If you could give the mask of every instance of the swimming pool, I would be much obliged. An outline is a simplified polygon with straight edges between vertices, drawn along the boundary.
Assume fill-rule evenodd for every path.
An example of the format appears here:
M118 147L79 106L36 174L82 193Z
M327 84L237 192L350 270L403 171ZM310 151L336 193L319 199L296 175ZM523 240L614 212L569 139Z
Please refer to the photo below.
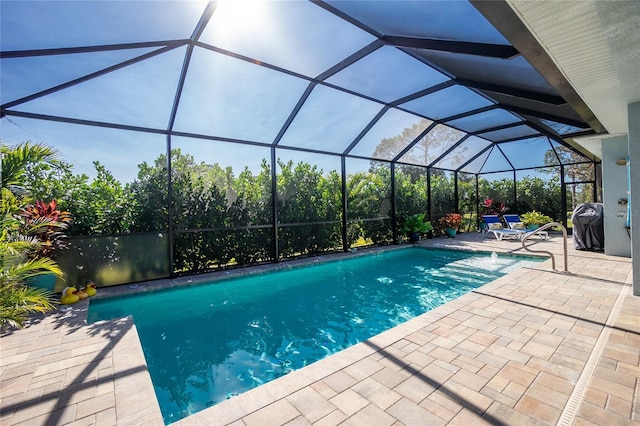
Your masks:
M214 284L175 289L119 298L91 300L88 322L133 315L158 400L166 423L173 422L357 343L462 295L519 267L530 266L544 259L527 257L501 256L493 260L490 254L416 248L408 248L276 272L226 280Z

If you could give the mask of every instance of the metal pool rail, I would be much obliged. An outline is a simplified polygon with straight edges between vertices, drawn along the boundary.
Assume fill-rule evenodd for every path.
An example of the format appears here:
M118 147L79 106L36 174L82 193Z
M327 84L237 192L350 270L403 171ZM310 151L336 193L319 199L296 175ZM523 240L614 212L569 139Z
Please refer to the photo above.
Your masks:
M547 254L551 257L552 263L552 268L555 272L556 269L555 264L555 258L554 254L549 251L543 250L533 250L529 248L525 245L526 240L531 237L531 236L547 229L554 226L557 226L561 228L563 233L563 243L564 265L564 271L569 273L568 266L567 233L567 229L561 224L557 222L550 222L531 232L522 238L522 243L523 249L533 253L543 253Z

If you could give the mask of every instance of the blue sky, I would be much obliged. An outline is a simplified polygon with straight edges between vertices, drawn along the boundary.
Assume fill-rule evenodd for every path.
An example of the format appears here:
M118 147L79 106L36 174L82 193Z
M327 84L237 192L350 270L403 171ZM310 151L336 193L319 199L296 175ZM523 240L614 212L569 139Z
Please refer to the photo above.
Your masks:
M267 144L273 142L312 79L375 40L373 36L309 2L220 2L199 41L252 59L246 61L199 47L194 47L173 130ZM188 39L207 4L201 1L1 1L1 46L4 51ZM392 47L383 47L327 79L329 86L316 85L280 142L280 146L303 147L341 153L388 102L445 81L450 78ZM11 110L166 130L187 48L182 46L117 70L15 106ZM11 117L0 121L0 136L5 144L31 140L53 145L81 173L92 175L92 161L99 160L121 181L131 181L137 173L137 164L152 161L166 150L166 136ZM27 58L2 59L0 96L4 104L154 51L155 47ZM184 145L200 160L232 167L238 172L248 165L253 170L261 159L251 158L269 150L219 142L176 139L176 146ZM455 86L402 105L410 111L436 116L492 104L467 88ZM351 152L365 156L372 155L380 140L393 137L424 119L416 114L390 109ZM470 117L459 124L475 127L488 120L501 125L519 120L511 114L495 111L484 117ZM333 168L337 158L282 152L282 157L311 158L326 170ZM503 168L504 159L492 154L484 164L487 169ZM431 3L428 15L448 16L453 11ZM469 158L483 146L478 143L456 152ZM477 13L462 2L453 2L457 13ZM434 22L433 26L445 36L451 29ZM416 13L427 13L426 9L415 4ZM291 70L294 74L281 73L280 68ZM357 91L366 97L360 97L347 91Z

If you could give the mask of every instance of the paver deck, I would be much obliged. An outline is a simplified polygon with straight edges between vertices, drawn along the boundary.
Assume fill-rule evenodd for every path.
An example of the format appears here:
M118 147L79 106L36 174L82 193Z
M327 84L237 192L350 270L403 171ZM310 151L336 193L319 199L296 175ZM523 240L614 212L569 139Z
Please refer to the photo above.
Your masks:
M569 248L569 274L551 271L551 261L511 273L464 296L339 353L179 421L178 425L402 425L487 424L540 425L612 425L640 424L640 297L631 296L631 260ZM0 339L0 425L31 424L101 424L163 424L133 320L127 318L86 326L87 302L35 321L30 327L6 334ZM437 239L422 241L421 245L522 253L520 242L481 238L477 233L460 235L453 240ZM556 236L531 246L561 253L561 238Z

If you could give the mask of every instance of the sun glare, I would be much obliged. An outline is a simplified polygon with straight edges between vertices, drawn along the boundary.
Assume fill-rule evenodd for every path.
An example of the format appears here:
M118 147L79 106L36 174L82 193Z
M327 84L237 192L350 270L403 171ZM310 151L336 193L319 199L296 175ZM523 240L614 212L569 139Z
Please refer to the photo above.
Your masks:
M214 39L224 42L245 38L248 33L257 34L263 33L269 22L269 17L267 1L263 0L223 0L219 1L209 26L209 30Z

